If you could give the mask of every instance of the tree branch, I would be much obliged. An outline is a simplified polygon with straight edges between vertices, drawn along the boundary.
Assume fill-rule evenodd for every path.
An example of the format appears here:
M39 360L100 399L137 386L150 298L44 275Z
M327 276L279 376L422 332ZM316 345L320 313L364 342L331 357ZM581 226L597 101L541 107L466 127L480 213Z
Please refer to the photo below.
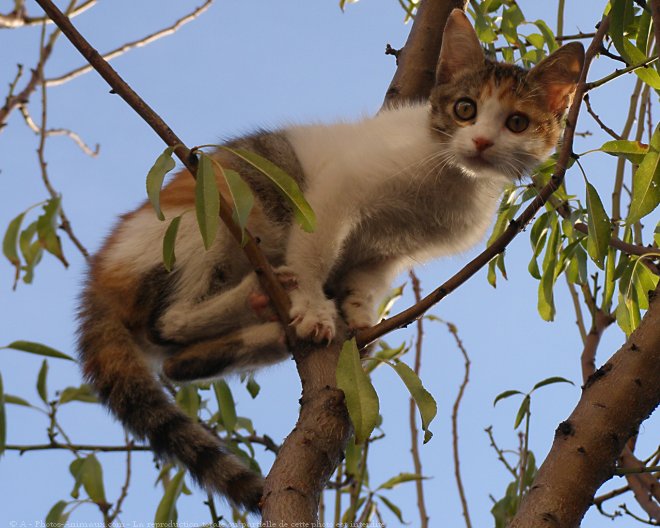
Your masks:
M577 527L592 501L593 495L603 482L612 476L615 462L627 441L660 402L660 386L657 382L660 377L660 288L656 288L648 310L638 327L614 356L588 379L581 399L571 416L558 427L552 448L541 467L529 493L522 502L519 511L509 528Z

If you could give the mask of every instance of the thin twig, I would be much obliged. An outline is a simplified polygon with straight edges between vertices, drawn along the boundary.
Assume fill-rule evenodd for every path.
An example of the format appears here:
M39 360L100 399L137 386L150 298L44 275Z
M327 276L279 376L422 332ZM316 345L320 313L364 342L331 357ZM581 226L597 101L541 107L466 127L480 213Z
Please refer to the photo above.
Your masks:
M66 444L54 441L46 444L20 445L15 445L11 444L6 446L6 450L11 451L17 451L21 454L32 451L56 450L83 451L110 452L125 452L129 450L134 451L151 451L151 448L147 446L111 446L103 445L81 444Z
M53 22L47 17L32 17L25 15L23 10L16 9L11 13L7 15L0 14L0 28L13 29L26 26L33 26L43 24L49 24ZM69 16L72 18L84 12L96 4L98 0L88 0L70 12Z
M586 94L583 99L586 105L587 112L590 114L601 128L603 130L615 139L620 141L622 138L616 132L606 125L604 123L600 118L594 111L591 106L590 101L589 94Z
M581 307L579 302L579 298L574 284L566 277L566 281L573 304L576 315L576 324L578 328L583 345L584 345L587 337L587 334Z
M197 18L205 11L209 8L213 0L206 0L203 4L190 13L179 19L173 24L156 32L131 42L125 44L103 55L103 59L109 61L133 49L145 46L155 41L173 34L181 27ZM82 66L57 77L46 80L46 85L50 87L63 84L81 75L93 70L93 66L88 63Z
M126 451L126 466L125 479L118 498L115 504L114 511L109 516L109 526L115 520L121 511L123 503L127 497L130 484L132 467L132 451L133 443L129 438L128 434L125 430L124 434L125 442L128 449Z
M646 67L658 60L657 56L653 57L647 58L645 60L633 65L628 66L628 67L616 70L612 73L598 80L586 84L586 91L589 91L593 89L601 86L621 76L634 71L640 68Z
M458 435L458 417L460 405L466 388L469 381L470 368L471 362L455 325L451 323L446 323L450 333L451 333L464 359L464 376L452 409L451 421L452 423L452 447L454 463L454 472L462 508L463 515L465 520L466 528L472 528L468 505L461 475L460 466Z
M423 473L421 459L419 451L419 433L417 425L417 413L416 404L412 396L409 400L409 418L411 437L411 453L413 461L414 473L421 476ZM415 481L417 499L417 503L420 519L420 528L428 528L429 518L425 505L423 481L421 478ZM415 351L414 366L413 370L419 376L421 368L421 360L423 345L424 330L423 325L423 318L419 317L416 322L417 328L417 335ZM416 303L421 300L421 288L419 279L413 270L409 270L409 274Z
M504 456L504 451L498 447L496 443L494 438L492 426L488 426L485 430L489 438L491 447L497 452L498 458L515 479L518 479L518 474L515 470L509 463Z

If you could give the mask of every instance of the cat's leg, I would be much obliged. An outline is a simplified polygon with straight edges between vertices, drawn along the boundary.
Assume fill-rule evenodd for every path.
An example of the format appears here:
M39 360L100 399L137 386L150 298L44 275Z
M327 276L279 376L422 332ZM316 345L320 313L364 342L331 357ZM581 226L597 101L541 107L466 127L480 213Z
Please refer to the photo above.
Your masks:
M318 198L319 190L308 197L317 218L317 229L310 234L299 229L293 229L288 242L286 254L286 266L279 271L287 271L294 277L297 284L296 288L290 291L291 306L290 315L298 336L304 339L311 339L317 342L331 341L335 334L335 321L337 310L335 303L326 297L323 288L326 281L339 256L342 245L352 226L353 213L347 200L341 203L330 196Z
M341 280L342 299L341 308L344 317L350 329L358 330L370 327L377 323L376 307L386 294L392 281L400 270L400 264L398 260L390 259L367 262L351 269Z
M163 364L163 372L170 380L183 382L218 377L234 372L269 365L285 359L289 354L286 347L283 329L278 322L269 322L246 327L220 337L205 340L182 346L165 360Z
M255 273L250 273L235 286L203 300L191 299L183 295L176 297L159 316L155 326L159 339L181 343L207 339L225 334L239 328L262 322L271 318L268 299L262 293Z

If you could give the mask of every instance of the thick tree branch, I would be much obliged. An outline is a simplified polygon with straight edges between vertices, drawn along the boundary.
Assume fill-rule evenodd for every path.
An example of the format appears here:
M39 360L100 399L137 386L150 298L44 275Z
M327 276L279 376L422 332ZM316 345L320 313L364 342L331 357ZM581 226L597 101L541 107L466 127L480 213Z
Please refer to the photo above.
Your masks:
M612 476L616 460L630 437L635 434L641 422L647 418L660 401L660 302L657 298L660 291L658 287L652 296L649 309L638 327L616 354L586 382L581 400L569 418L559 425L551 451L541 467L529 493L523 501L510 528L577 527L592 501L593 495L600 485Z
M442 37L444 26L451 11L455 8L464 9L467 2L463 0L436 0L420 2L409 36L404 47L397 52L397 69L388 89L383 104L384 108L396 103L426 99L430 93L435 81L435 70L442 42Z

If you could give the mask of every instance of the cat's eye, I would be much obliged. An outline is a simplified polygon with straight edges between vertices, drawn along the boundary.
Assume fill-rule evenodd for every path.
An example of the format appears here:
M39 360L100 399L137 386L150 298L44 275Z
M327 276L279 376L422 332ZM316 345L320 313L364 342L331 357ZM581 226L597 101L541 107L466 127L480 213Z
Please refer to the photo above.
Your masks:
M477 107L475 102L471 99L467 98L461 98L455 103L454 108L454 112L456 116L460 119L465 121L473 119L476 115L477 111Z
M526 115L519 113L514 113L509 116L506 121L506 125L509 130L515 133L520 133L527 129L529 125L529 119Z

